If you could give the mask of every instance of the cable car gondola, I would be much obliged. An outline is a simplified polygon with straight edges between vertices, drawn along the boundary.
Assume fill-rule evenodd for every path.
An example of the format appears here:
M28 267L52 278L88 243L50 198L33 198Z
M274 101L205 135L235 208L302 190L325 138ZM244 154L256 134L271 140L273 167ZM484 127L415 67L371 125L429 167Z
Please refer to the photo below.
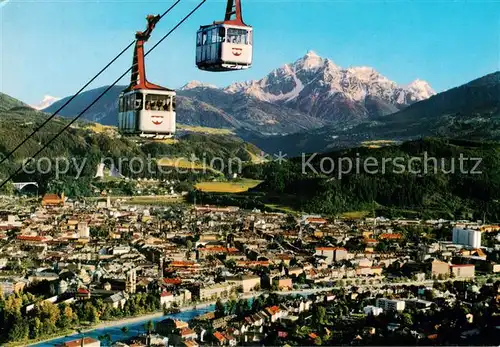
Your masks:
M173 137L176 130L176 101L175 103L176 93L174 90L162 87L151 83L147 81L146 76L144 56L144 45L149 39L154 28L161 16L147 16L148 25L146 31L136 33L136 40L130 84L120 95L119 102L118 129L125 136L139 136L144 138L159 139L164 139Z
M215 22L211 25L201 26L197 33L196 52L196 63L199 69L214 72L248 69L252 65L253 51L253 28L245 24L242 19L241 0L228 0L226 11L225 20L221 22Z

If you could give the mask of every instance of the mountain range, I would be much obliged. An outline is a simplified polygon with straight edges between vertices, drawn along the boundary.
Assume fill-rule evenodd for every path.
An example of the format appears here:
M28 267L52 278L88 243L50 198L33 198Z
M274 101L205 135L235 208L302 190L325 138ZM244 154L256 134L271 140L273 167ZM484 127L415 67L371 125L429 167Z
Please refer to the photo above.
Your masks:
M313 52L308 52L305 56L292 63L276 69L260 80L236 83L225 88L221 88L195 81L188 83L178 91L178 122L183 124L234 129L254 132L263 135L280 135L318 128L332 123L345 122L352 124L378 116L393 113L413 103L427 98L435 93L427 82L418 80L405 87L397 85L371 68L366 67L340 68L330 60L322 58ZM117 99L124 86L115 86L91 109L85 115L85 119L115 126L117 117ZM74 116L103 91L104 87L82 93L67 107L60 113L64 116ZM65 98L47 107L44 111L53 112L69 99Z
M189 82L177 91L177 121L182 124L216 128L230 129L244 139L255 144L269 153L281 150L295 155L305 151L324 151L356 146L371 141L402 141L427 136L443 136L485 139L500 139L498 131L499 79L500 72L493 73L461 86L437 94L427 82L418 79L406 86L399 85L370 67L356 67L342 68L329 59L321 57L312 51L294 62L275 69L262 79L244 82L238 82L222 88L196 81ZM84 115L85 119L107 125L115 125L117 117L117 99L124 86L115 86ZM59 114L63 116L74 116L95 99L106 87L83 92ZM67 101L68 97L52 103L44 112L53 112Z
M395 113L385 116L379 117L353 125L338 124L326 126L322 128L278 137L269 137L248 133L241 135L248 141L258 144L260 148L271 153L276 153L282 150L291 155L298 155L305 152L322 152L365 145L370 146L377 146L384 144L419 139L427 136L480 141L500 141L500 72L495 72L460 86L438 94L420 102L411 105Z
M427 99L435 93L426 81L417 80L405 87L398 85L372 68L363 66L344 69L338 66L329 59L325 59L310 51L303 57L292 64L287 64L280 68L273 71L261 80L233 84L223 90L229 93L251 95L259 100L278 104L328 122L351 121L369 119L376 116L392 113L415 102Z

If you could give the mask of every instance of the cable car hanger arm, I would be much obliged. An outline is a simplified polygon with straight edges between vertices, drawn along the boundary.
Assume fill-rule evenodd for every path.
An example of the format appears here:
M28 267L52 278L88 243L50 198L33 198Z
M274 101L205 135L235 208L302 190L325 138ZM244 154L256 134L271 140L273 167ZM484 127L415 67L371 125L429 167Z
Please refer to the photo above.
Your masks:
M146 17L147 21L147 27L145 31L138 31L136 34L136 40L146 42L148 41L156 25L162 17L159 15L153 16L155 15L149 15Z
M216 22L213 24L230 24L240 26L246 26L246 25L243 20L241 4L241 0L228 0L227 3L225 17L223 22Z

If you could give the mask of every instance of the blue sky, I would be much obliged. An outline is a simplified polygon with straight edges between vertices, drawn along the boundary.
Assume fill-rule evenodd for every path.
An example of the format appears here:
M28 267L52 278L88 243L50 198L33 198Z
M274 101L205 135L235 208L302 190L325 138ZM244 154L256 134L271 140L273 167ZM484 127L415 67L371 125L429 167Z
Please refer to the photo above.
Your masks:
M344 67L365 65L371 66L398 84L406 84L417 78L426 80L439 92L500 69L500 1L414 1L258 0L243 0L244 19L255 31L254 66L249 71L228 73L213 73L198 71L194 63L195 33L199 26L222 18L225 7L223 0L208 0L203 7L147 58L148 80L175 89L192 79L223 86L238 81L260 78L273 69L299 58L310 49ZM103 1L63 0L12 0L0 2L0 91L32 104L38 103L45 94L62 97L74 93L119 51L131 41L135 32L144 28L146 14L162 13L173 1L145 0L107 0ZM153 44L197 4L197 0L182 0L173 12L159 23L149 44ZM112 83L131 63L132 49L91 86L96 87Z

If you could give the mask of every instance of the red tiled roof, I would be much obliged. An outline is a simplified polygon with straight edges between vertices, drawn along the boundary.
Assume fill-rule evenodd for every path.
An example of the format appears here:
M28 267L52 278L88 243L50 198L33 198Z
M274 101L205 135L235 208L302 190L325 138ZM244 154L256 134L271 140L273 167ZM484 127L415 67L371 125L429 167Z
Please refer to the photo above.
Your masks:
M185 336L194 334L195 333L192 329L188 328L182 328L180 334L181 336Z
M225 339L224 335L221 333L217 331L215 332L213 333L215 334L213 334L216 339L221 342L223 342Z
M174 267L192 267L196 265L196 263L195 262L185 261L172 261L169 265L169 266Z
M160 296L162 297L173 296L173 294L169 292L165 291L163 291Z
M163 282L166 284L180 285L182 282L183 281L179 278L163 278Z
M88 294L90 293L87 289L83 288L78 288L77 293L80 294Z
M438 334L430 334L432 335L428 335L427 338L431 340L437 339L438 338Z
M323 218L309 217L305 219L307 220L307 221L311 223L327 223L327 221Z
M257 265L265 266L269 266L269 261L237 261L236 264L238 266L259 266Z
M45 241L45 238L41 236L31 236L23 235L19 235L16 237L18 240L25 241L34 241L41 242Z
M314 249L318 250L325 251L346 251L346 249L342 247L317 247Z
M63 345L65 347L78 347L82 346L82 339L78 339L70 341L63 343ZM99 341L90 337L84 337L83 340L83 345L94 344L98 342L100 342Z
M273 315L279 312L280 310L281 309L277 306L271 306L273 307L268 307L267 306L266 311L272 315Z

